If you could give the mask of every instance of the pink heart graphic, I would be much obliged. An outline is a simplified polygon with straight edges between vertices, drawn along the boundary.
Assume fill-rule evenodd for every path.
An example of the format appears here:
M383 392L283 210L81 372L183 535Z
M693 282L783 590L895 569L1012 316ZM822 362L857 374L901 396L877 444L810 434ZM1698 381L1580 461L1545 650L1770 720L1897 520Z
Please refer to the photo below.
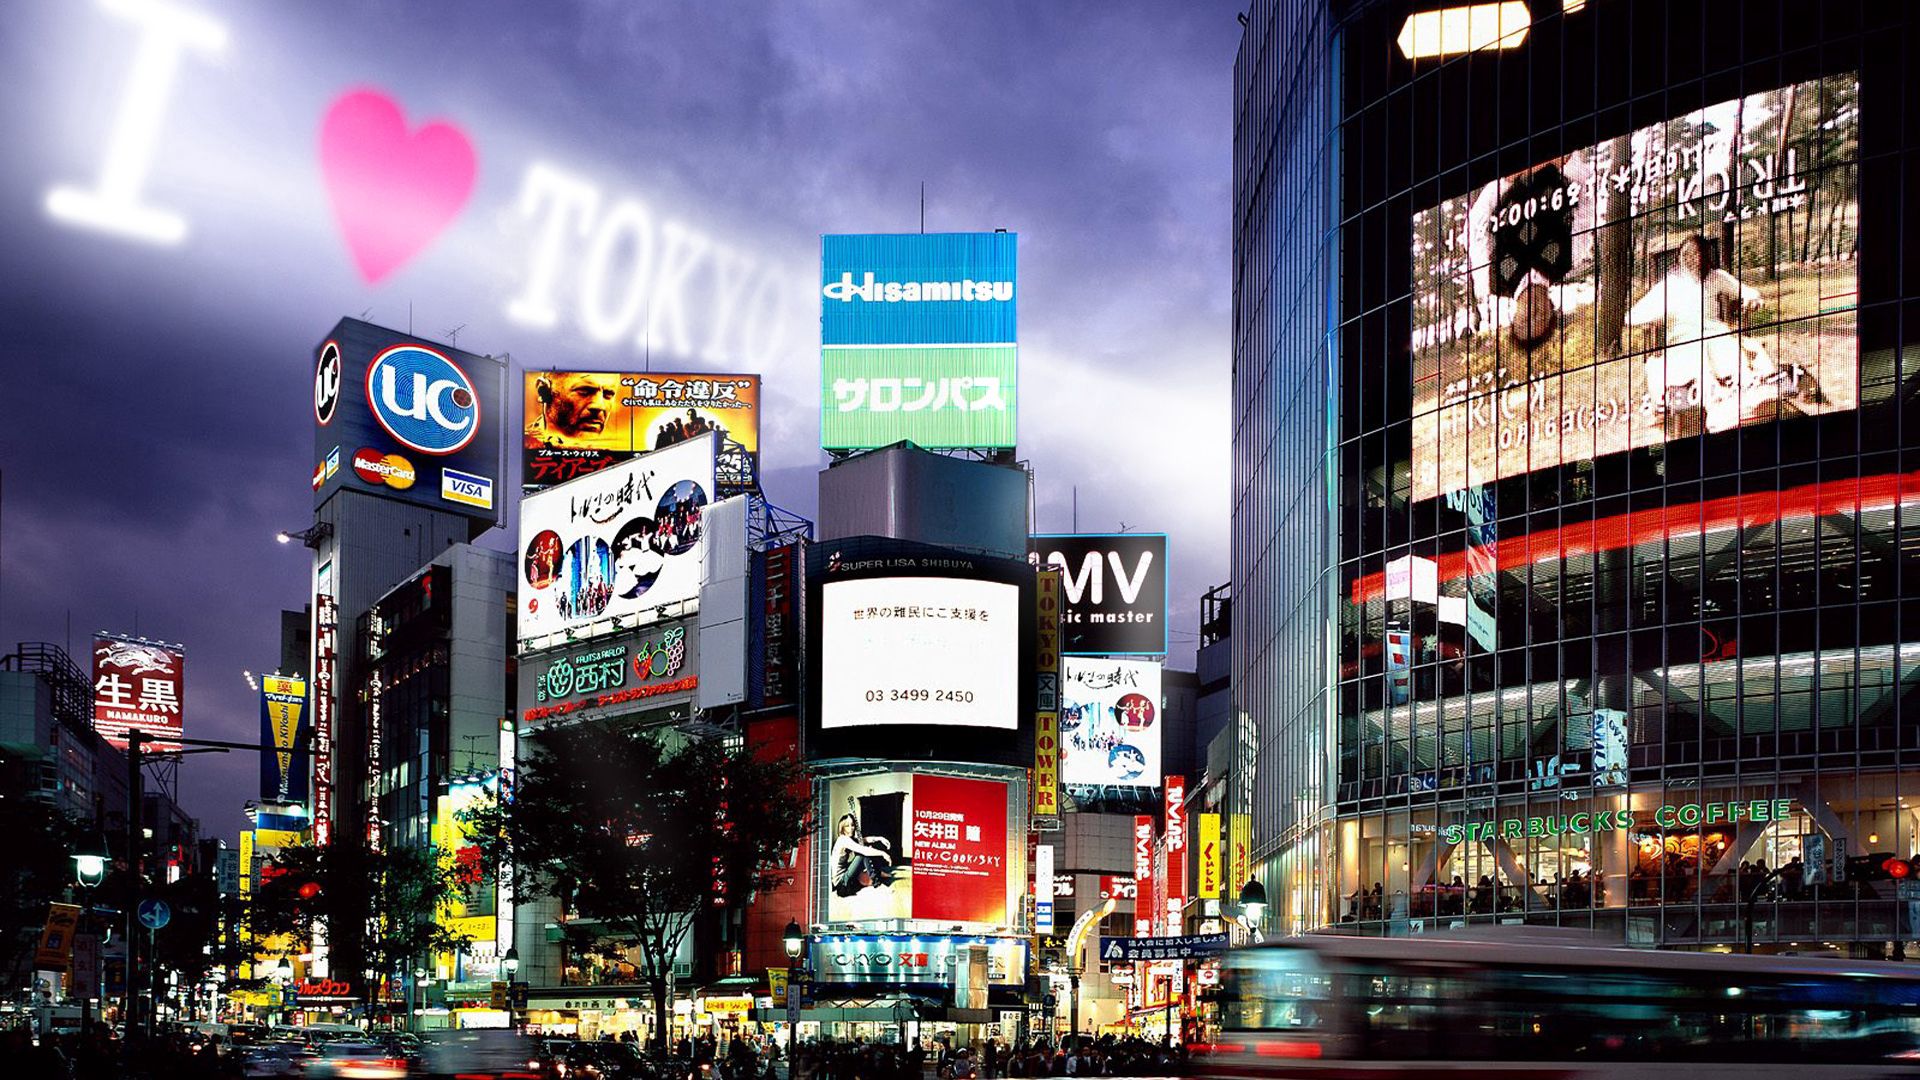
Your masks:
M460 213L472 193L478 165L471 143L459 129L443 121L430 122L410 133L400 106L378 89L348 91L328 108L320 133L320 165L335 217L359 270L368 283L376 283L424 249Z

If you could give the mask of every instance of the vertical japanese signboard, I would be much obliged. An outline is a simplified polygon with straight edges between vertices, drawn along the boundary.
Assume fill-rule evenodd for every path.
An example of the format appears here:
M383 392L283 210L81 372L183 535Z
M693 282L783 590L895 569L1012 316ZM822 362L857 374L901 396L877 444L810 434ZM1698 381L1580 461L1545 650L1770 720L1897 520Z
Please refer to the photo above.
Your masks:
M263 802L279 804L304 804L308 797L308 755L300 745L306 732L306 683L304 679L274 675L261 678L261 742L273 748L273 752L260 754L260 797Z
M142 742L149 752L177 751L183 727L183 649L179 646L120 636L100 635L95 638L93 655L94 729L110 743L124 750L128 744L127 733L136 728L149 737Z
M1034 816L1053 817L1059 815L1059 690L1060 668L1059 636L1062 576L1058 570L1042 570L1036 574L1036 712L1032 799Z
M1219 898L1222 894L1224 864L1223 859L1220 815L1216 813L1202 813L1197 816L1193 843L1197 858L1197 897L1203 900Z
M1236 897L1237 892L1251 876L1252 870L1251 854L1252 832L1251 814L1235 813L1228 816L1230 833L1228 848L1230 875L1226 884Z
M1054 846L1050 844L1038 844L1034 850L1034 933L1044 935L1054 933Z
M312 745L313 770L312 785L312 819L313 841L317 847L330 845L333 823L334 768L333 753L336 667L337 663L337 610L334 596L325 592L315 595L315 630L314 637Z
M1184 776L1168 775L1164 784L1165 852L1166 872L1163 890L1166 910L1164 934L1182 933L1186 885L1185 867L1188 844Z
M1151 937L1154 920L1153 887L1153 818L1147 814L1134 817L1133 846L1135 889L1135 937Z
M801 629L797 623L796 591L798 587L798 547L792 543L769 549L764 555L765 579L763 622L764 671L762 687L762 707L770 708L792 706L797 700L798 641Z

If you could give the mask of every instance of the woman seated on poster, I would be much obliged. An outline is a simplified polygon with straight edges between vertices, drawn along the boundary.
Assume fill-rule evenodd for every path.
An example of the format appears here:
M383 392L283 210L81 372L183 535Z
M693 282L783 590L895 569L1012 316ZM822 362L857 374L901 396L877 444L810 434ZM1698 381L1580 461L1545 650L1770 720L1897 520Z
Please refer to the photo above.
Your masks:
M834 869L834 892L842 897L853 896L866 887L891 886L891 857L886 849L887 841L881 837L856 838L858 824L854 814L848 813L840 817L831 856Z
M1664 348L1645 358L1648 392L1660 413L1665 411L1673 391L1692 388L1705 415L1707 430L1718 432L1738 427L1744 414L1761 401L1777 398L1779 389L1765 378L1774 373L1773 365L1757 342L1746 342L1729 321L1760 306L1760 293L1715 265L1704 241L1698 234L1685 237L1676 250L1672 269L1631 306L1626 318L1628 325L1664 327Z

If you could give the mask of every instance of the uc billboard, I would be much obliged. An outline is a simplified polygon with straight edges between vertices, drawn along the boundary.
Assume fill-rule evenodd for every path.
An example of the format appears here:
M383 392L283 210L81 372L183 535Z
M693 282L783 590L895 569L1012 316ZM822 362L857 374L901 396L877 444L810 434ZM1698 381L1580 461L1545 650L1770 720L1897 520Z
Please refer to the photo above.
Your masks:
M928 448L1011 448L1015 443L1017 408L1017 235L992 233L828 235L822 238L822 446L832 452L869 449L907 440Z

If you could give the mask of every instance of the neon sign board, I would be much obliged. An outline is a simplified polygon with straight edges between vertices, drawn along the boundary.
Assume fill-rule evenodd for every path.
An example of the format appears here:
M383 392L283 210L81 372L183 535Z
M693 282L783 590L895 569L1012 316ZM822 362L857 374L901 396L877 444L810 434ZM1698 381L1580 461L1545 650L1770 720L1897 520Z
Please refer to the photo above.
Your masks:
M1792 799L1774 799L1661 805L1650 816L1637 818L1635 811L1625 809L1557 815L1518 817L1451 824L1441 829L1442 842L1449 845L1467 841L1593 834L1653 826L1665 829L1783 820L1793 813Z

